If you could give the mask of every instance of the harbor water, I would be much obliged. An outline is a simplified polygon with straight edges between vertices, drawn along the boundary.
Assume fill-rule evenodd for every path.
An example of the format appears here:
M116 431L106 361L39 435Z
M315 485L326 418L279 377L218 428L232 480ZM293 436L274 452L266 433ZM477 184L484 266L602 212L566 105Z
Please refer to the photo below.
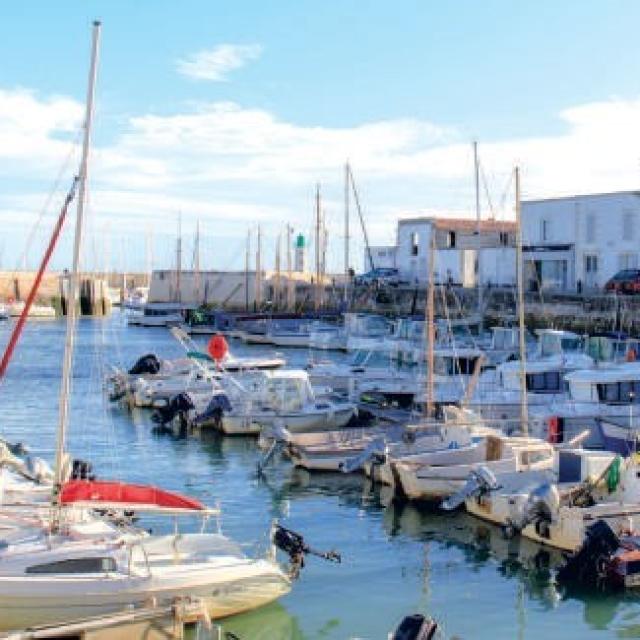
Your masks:
M180 357L181 349L167 330L128 327L120 312L108 318L81 319L78 326L68 447L73 456L90 460L98 477L156 484L191 495L210 505L220 502L222 530L252 553L266 552L269 526L274 519L303 534L311 546L323 550L335 549L342 554L342 564L328 563L311 557L290 594L272 606L224 621L224 628L243 640L336 639L384 639L404 616L417 611L437 618L446 638L640 638L640 593L564 593L557 589L551 576L560 556L526 541L504 539L501 531L464 514L445 515L406 505L390 503L389 496L360 476L313 474L294 469L285 461L275 461L261 478L255 473L260 454L255 439L212 434L180 439L156 432L148 411L130 411L108 403L102 385L108 365L128 366L141 354L153 352L163 357ZM28 443L34 453L52 461L65 323L53 320L29 323L2 386L2 436ZM302 366L310 356L308 350L282 350L291 366ZM231 340L233 354L272 353L271 347L247 346ZM143 523L157 531L172 529L174 523L153 520ZM0 325L1 341L7 342L11 324Z

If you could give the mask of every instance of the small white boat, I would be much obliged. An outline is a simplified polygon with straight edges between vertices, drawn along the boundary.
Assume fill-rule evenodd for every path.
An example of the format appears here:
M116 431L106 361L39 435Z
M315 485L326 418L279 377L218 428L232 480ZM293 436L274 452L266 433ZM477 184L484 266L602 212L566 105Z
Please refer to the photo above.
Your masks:
M140 311L128 314L127 321L129 325L149 327L162 327L177 326L184 322L184 311L190 306L179 303L170 303L148 302L140 306Z
M576 551L583 543L587 527L600 519L606 521L618 535L640 532L640 485L637 462L632 458L625 460L610 452L569 449L558 451L553 468L542 473L525 472L520 474L502 473L496 475L465 500L467 510L477 516L503 526L510 535L517 533L542 544L569 551Z
M459 491L464 485L471 471L481 465L490 469L492 473L500 473L533 469L538 470L551 468L553 461L553 446L536 438L487 435L466 446L439 451L422 453L397 459L390 463L398 486L409 499L428 501L439 501Z
M29 310L29 318L56 318L56 312L53 306L38 304L32 304ZM9 303L8 308L9 315L12 317L17 317L21 315L25 307L25 302L21 301L16 301L18 302Z
M336 429L345 426L355 414L356 408L353 403L336 396L326 397L316 397L305 371L293 370L261 371L238 379L227 376L219 381L228 394L228 407L223 407L217 394L211 406L211 394L191 395L195 408L189 417L191 423L200 426L214 426L224 433L234 435L258 435L263 427L279 423L292 432Z

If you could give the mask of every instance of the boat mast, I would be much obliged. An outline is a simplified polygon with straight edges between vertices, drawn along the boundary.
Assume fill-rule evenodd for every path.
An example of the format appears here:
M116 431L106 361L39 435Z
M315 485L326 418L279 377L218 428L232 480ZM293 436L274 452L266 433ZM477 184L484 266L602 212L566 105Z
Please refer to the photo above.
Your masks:
M176 301L181 303L181 281L182 259L182 239L181 230L182 226L181 223L182 215L179 211L178 218L178 232L176 248Z
M77 306L80 262L88 169L88 164L95 91L101 23L95 20L93 27L91 58L87 92L82 155L79 174L79 186L72 269L70 273L65 342L59 402L59 419L58 424L52 502L56 504L64 480L63 475L65 445L69 414L69 401L75 337L75 327L77 319Z
M245 253L245 311L248 312L249 310L249 270L250 262L251 240L251 230L250 227L247 231L247 235Z
M256 262L255 267L255 302L257 310L259 312L262 305L261 271L261 228L258 224L257 235Z
M293 296L292 270L291 241L292 243L292 229L291 225L287 223L286 232L287 230L287 257L286 255L287 263L287 300L286 305L287 311L291 311L294 306L292 302Z
M200 283L201 285L200 276L200 231L199 218L196 222L196 230L194 246L194 254L193 259L195 275L195 300L196 304L200 304Z
M344 187L344 216L344 274L345 278L344 287L344 298L345 310L348 302L350 276L349 267L349 251L350 247L349 224L349 165L347 161L345 164Z
M476 250L477 282L478 306L478 311L480 322L480 332L482 333L484 326L484 315L483 292L481 261L481 248L482 244L481 237L481 212L480 201L479 178L479 169L478 146L477 141L473 141L474 167L475 195L477 249Z
M316 187L315 210L315 263L316 280L315 295L315 309L317 312L320 308L320 273L321 251L321 228L320 221L321 213L320 209L321 205L320 192L320 184L318 183Z
M435 228L433 224L431 226L428 259L428 275L427 308L426 326L427 332L427 417L430 418L434 415L434 379L435 373L434 368L435 328L434 322L435 310L435 284L434 280L435 262Z
M278 310L280 306L281 288L281 234L278 233L275 250L275 269L276 273L275 277L274 298L274 309Z
M519 167L515 166L515 198L516 220L516 248L517 295L518 303L519 335L520 365L520 377L521 423L523 434L528 436L528 410L526 380L526 360L525 337L525 315L523 281L523 266L522 234L521 211L520 176Z

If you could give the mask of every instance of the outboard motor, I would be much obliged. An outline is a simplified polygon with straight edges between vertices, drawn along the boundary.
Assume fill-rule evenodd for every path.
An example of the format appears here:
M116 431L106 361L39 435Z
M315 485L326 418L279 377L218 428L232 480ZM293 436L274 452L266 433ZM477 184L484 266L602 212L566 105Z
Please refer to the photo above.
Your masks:
M340 470L344 473L352 473L365 465L369 461L374 459L378 456L384 455L385 451L385 439L382 437L371 440L369 443L360 453L350 458L348 458L339 464Z
M155 354L148 354L139 358L128 373L132 375L151 374L155 375L160 371L161 367L160 361Z
M158 408L152 415L152 421L161 426L165 426L171 422L175 417L180 417L182 422L186 422L186 413L195 408L190 396L186 393L180 393L175 396L174 395L166 406Z
M567 559L564 565L558 570L557 577L558 583L566 585L573 584L584 585L588 584L595 585L606 577L608 565L612 556L620 547L620 541L609 525L603 520L598 520L587 528L585 534L585 539L581 548Z
M289 555L290 563L290 577L294 579L298 577L301 569L304 567L304 560L306 555L312 555L328 561L336 563L341 563L341 554L334 550L326 551L321 551L311 548L306 542L301 534L276 524L272 536L272 541L276 548L281 550Z
M442 510L451 511L457 509L469 498L474 497L478 498L492 491L499 489L500 487L494 474L485 466L481 466L471 471L466 483L462 489L444 500L441 504Z
M71 475L70 479L75 480L83 480L94 481L95 477L91 463L87 461L79 459L74 459L72 462L72 468Z
M232 410L231 404L226 394L222 393L215 393L204 411L193 419L193 424L196 425L202 424L208 422L212 422L217 428L221 420L223 414Z
M390 640L433 640L438 629L437 623L431 618L427 618L421 614L414 614L405 617L395 631L390 637Z
M549 537L549 526L560 505L560 498L556 484L544 483L533 489L524 503L520 505L516 504L513 513L504 529L505 535L510 538L530 524L534 524L536 532L542 537Z

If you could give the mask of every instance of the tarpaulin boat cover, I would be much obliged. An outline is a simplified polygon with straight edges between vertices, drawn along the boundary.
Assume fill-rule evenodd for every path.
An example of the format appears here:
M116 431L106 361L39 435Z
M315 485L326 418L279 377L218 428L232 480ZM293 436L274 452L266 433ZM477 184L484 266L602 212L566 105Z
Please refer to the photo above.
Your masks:
M71 480L63 485L60 496L60 504L67 505L82 502L116 504L153 507L168 509L205 510L205 505L195 499L148 485L141 485L112 481L95 481Z

